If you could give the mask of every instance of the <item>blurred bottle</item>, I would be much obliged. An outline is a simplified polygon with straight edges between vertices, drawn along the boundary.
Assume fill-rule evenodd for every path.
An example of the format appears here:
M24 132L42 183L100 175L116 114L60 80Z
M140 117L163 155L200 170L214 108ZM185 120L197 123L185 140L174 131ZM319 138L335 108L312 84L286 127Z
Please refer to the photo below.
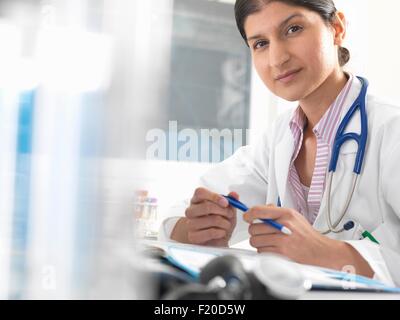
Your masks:
M150 198L148 202L148 207L147 224L146 237L151 238L157 238L158 232L157 234L157 230L158 206L158 202L157 198Z
M135 219L141 219L143 216L145 205L146 200L148 196L148 191L146 190L139 190L136 192L135 199Z
M152 197L148 197L148 192L141 190L136 193L135 210L135 227L138 239L139 238L156 239L157 235L158 204L157 198Z

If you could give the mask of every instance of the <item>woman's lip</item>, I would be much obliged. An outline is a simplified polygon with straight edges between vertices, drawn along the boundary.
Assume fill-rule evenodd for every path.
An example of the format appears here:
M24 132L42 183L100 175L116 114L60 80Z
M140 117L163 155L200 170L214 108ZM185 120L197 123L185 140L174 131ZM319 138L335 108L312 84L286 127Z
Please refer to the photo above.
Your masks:
M290 72L287 74L281 77L278 77L277 80L281 82L286 83L290 82L302 69L300 69Z

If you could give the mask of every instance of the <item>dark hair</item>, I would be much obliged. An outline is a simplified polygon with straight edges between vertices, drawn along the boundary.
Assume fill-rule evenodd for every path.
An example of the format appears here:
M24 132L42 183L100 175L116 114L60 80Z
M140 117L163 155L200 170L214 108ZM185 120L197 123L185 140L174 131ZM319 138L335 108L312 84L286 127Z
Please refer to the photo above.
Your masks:
M265 5L271 2L282 2L294 6L298 6L306 8L319 14L326 23L331 23L335 19L337 10L333 1L334 0L236 0L235 7L235 16L237 25L240 32L247 45L247 36L244 29L244 25L247 17L262 10ZM350 54L349 50L343 47L339 47L339 51L338 53L340 66L344 66L350 59Z

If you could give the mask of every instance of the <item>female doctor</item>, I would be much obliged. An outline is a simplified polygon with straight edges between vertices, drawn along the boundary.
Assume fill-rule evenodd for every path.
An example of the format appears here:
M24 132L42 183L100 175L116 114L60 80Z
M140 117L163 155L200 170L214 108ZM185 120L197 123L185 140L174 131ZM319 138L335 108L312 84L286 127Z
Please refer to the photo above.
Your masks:
M360 98L365 101L368 129L368 134L362 168L358 180L353 180L353 169L359 147L355 140L344 143L338 152L339 157L332 181L327 178L336 134L343 120L364 87L363 79L344 72L342 68L349 60L349 51L342 46L346 33L345 15L337 11L332 0L237 0L235 7L236 20L240 32L251 51L252 59L259 76L270 91L287 101L299 101L298 108L279 117L270 131L265 133L256 144L241 148L230 158L219 164L202 177L201 187L196 190L182 218L171 218L163 223L161 238L166 237L179 242L212 246L227 246L246 239L260 252L281 254L297 262L340 270L352 270L358 274L377 279L392 285L400 285L400 172L398 165L400 158L400 109L381 102L369 94ZM242 219L237 219L236 212L221 194L228 194L242 201L251 208ZM360 111L349 120L346 131L359 134L362 130ZM291 230L293 234L287 235L264 223L258 223L256 219L273 219ZM349 194L353 195L348 205Z

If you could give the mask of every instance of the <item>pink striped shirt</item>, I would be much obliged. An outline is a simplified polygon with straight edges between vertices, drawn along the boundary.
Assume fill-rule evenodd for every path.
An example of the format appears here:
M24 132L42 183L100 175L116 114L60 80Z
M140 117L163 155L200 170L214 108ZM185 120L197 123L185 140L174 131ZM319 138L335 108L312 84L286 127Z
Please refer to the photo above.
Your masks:
M320 207L324 191L331 150L339 123L342 109L351 87L354 77L350 74L350 78L341 92L318 123L313 129L313 131L317 139L317 146L315 166L310 187L302 185L294 163L298 156L303 143L303 133L306 122L306 117L300 106L296 110L290 123L290 128L294 138L295 146L289 170L288 180L291 192L298 211L305 216L310 223L313 224L319 212Z

